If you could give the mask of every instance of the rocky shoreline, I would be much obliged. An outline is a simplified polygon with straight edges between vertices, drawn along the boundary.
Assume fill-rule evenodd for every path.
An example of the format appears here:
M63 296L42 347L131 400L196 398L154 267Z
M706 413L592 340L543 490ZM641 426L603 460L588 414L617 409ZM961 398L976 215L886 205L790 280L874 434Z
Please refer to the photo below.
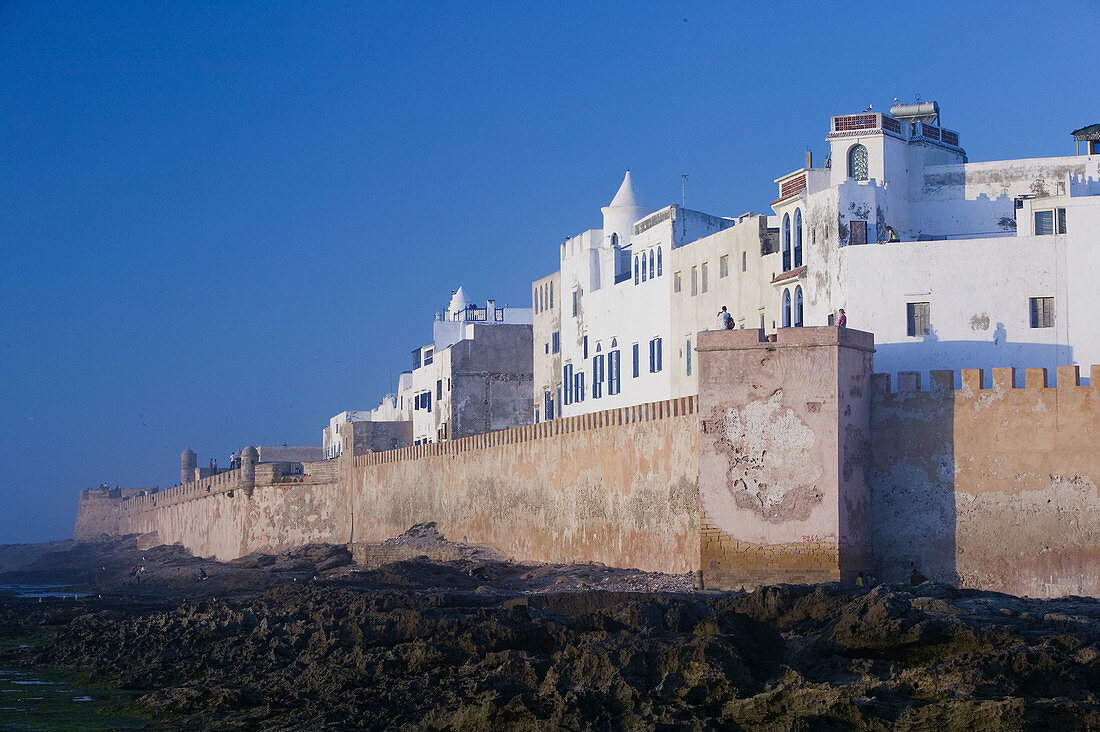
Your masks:
M87 583L88 597L0 601L0 638L35 638L24 649L4 644L0 657L9 662L85 670L94 681L149 691L138 702L164 728L315 729L872 729L1100 729L1100 602L1090 598L1036 600L936 585L859 587L837 585L765 587L751 592L693 592L689 579L588 565L515 565L473 550L457 561L413 559L357 570L344 547L309 547L292 555L254 556L224 564L199 560L169 546L147 563L142 585L128 584L127 561L112 560L123 576L109 575L102 558L134 550L119 542L100 549L100 584ZM209 580L180 579L199 566L207 568Z

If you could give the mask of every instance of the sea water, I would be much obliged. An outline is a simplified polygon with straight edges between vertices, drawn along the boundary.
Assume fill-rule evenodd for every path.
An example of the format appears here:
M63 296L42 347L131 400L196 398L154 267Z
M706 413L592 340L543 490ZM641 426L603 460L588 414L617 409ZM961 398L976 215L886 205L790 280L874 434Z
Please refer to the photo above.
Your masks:
M87 687L76 681L75 675L36 669L0 668L0 730L69 730L78 731L128 729L140 729L152 725L148 718L126 716L124 712L111 710L130 704L139 696L139 692Z
M73 597L71 598L84 597L90 594L86 592L75 592L70 586L62 585L18 584L10 584L6 585L0 584L0 596L7 595L12 595L19 598Z
M135 729L150 727L153 723L147 717L128 715L123 709L141 696L142 692L88 686L80 682L77 673L44 669L7 666L0 663L0 731L19 730L77 731ZM0 596L30 599L83 597L89 593L74 592L69 586L33 584L0 585Z

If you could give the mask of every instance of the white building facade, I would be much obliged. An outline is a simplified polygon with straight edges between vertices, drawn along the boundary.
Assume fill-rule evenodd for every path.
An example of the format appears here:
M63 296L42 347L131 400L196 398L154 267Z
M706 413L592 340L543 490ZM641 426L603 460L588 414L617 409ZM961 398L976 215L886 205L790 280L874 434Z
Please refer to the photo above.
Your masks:
M718 217L669 206L653 212L639 204L629 172L611 204L603 209L604 226L568 239L560 248L560 270L532 284L535 312L534 421L699 393L694 350L699 331L718 327L718 312L725 305L736 328L759 328L770 335L779 328L834 324L843 307L850 326L876 334L876 370L887 372L1014 366L1018 368L1100 363L1100 336L1088 282L1100 264L1100 157L1089 143L1086 155L970 163L955 131L941 127L936 103L898 104L888 114L868 112L831 117L827 137L831 152L823 167L814 167L808 152L805 167L776 179L780 191L771 216ZM1087 135L1096 125L1074 132Z

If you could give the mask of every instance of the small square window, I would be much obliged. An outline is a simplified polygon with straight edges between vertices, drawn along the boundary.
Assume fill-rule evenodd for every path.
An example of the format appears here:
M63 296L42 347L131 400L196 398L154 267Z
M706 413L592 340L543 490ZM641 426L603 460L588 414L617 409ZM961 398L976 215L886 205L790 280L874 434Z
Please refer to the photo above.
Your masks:
M1054 297L1038 297L1029 299L1030 319L1030 328L1050 328L1054 327Z
M907 303L907 336L922 336L929 335L931 331L930 324L930 303L926 302L916 302L912 303Z
M729 255L724 255L720 257L720 272L719 274L720 278L724 278L728 276L729 272Z
M1034 219L1035 223L1034 230L1035 235L1066 234L1066 212L1065 208L1051 209L1053 210L1034 211Z

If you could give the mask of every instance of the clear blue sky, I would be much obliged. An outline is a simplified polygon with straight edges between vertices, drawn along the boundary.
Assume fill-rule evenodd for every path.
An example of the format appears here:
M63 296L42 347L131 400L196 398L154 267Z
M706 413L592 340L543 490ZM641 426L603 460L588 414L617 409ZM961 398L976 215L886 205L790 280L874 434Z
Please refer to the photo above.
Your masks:
M50 540L71 535L79 489L95 485L168 486L178 480L179 453L189 444L203 463L245 444L320 444L320 431L335 412L372 407L410 363L410 349L429 341L431 318L460 283L474 299L528 304L530 281L557 269L557 243L595 225L628 166L647 205L680 201L680 174L688 173L687 206L722 216L769 209L776 177L800 166L807 148L822 156L828 115L888 108L893 98L939 100L945 126L958 130L971 160L1073 154L1071 130L1100 120L1095 80L1100 3L1088 2L758 3L319 3L48 3L0 2L0 543Z

